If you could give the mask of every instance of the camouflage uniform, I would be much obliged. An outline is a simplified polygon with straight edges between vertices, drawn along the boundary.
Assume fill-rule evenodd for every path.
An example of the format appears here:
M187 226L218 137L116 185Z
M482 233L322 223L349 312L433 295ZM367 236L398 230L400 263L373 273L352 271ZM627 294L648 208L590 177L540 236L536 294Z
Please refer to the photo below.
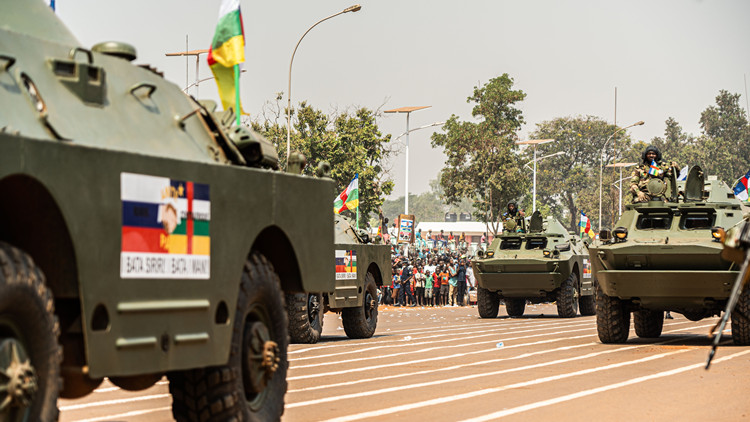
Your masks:
M514 205L515 213L511 214L509 209L502 215L502 219L503 225L505 231L511 231L506 226L506 222L511 221L515 221L517 225L512 231L516 232L523 232L523 219L524 215L522 211L519 210L515 203L510 203Z
M643 163L637 166L633 171L631 177L631 181L630 192L633 197L633 202L644 202L651 199L647 189L648 182L654 178L662 179L675 177L673 170L673 168L677 163L667 163L665 160L658 163L660 171L659 175L651 175L648 173L650 165ZM646 201L639 201L637 194L638 191L643 191L646 195Z

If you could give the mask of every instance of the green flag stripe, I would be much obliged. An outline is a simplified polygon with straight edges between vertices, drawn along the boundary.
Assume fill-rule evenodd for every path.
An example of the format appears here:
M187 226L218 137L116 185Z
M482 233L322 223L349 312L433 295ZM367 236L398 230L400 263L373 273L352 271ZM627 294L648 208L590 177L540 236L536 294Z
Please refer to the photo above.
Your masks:
M223 44L233 37L240 35L242 35L242 29L239 10L235 10L221 17L217 25L213 40L211 45L213 49L218 49Z

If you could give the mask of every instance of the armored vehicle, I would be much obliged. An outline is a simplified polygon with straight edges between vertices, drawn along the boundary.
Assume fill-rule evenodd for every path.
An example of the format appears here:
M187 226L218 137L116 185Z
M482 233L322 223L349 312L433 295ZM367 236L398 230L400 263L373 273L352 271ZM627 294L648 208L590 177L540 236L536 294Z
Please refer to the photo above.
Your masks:
M594 293L588 256L584 242L571 234L553 217L542 218L537 210L528 220L520 219L518 224L512 220L505 223L504 232L493 239L485 254L481 249L472 264L477 282L477 307L481 318L494 318L498 315L500 300L504 301L507 315L515 317L523 315L526 302L537 303L556 301L559 317L575 317L580 309L581 315L591 315L595 314Z
M741 205L726 184L712 176L705 180L702 170L696 166L689 170L686 181L677 182L672 179L654 179L649 182L648 188L652 201L627 205L614 230L601 230L599 240L590 246L597 298L597 327L600 340L604 343L622 343L628 339L632 312L636 335L645 338L656 338L661 335L665 311L679 312L692 321L720 314L726 305L733 282L738 273L738 265L721 258L722 245L718 240L721 227L727 229L742 221Z
M390 281L391 264L390 257L390 246L383 244L379 235L373 238L364 230L357 230L348 219L340 215L334 215L335 254L335 289L320 293L305 293L291 294L287 296L287 307L289 319L289 330L291 341L298 343L316 343L320 337L323 325L323 314L328 311L340 313L345 333L350 338L370 338L376 330L378 313L378 289Z
M288 326L283 292L332 290L333 233L330 229L332 181L273 171L279 159L268 142L242 127L231 127L232 116L219 120L150 67L133 65L136 49L123 43L101 43L90 49L81 46L43 1L3 0L0 7L0 251L0 421L56 421L58 398L81 398L95 389L105 376L124 390L146 389L166 373L173 398L173 417L178 420L279 420L286 388Z

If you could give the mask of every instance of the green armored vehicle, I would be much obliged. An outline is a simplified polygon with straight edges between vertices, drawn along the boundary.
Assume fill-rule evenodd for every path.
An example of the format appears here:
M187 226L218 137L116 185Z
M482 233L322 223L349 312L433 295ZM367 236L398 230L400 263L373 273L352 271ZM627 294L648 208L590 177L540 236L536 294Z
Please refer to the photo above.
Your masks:
M484 254L481 250L472 264L477 283L477 304L480 318L494 318L498 315L500 300L504 301L508 315L514 317L523 315L526 302L537 303L556 301L559 317L575 317L580 309L581 315L591 315L595 313L594 293L590 265L584 242L572 235L552 216L544 220L537 210L526 223L525 219L519 220L519 227L513 220L506 222L503 233L494 239Z
M286 388L288 326L283 293L332 290L333 235L330 228L332 181L273 171L279 161L271 145L245 128L230 127L231 116L218 121L207 108L189 98L152 68L134 65L135 48L122 43L102 43L89 50L79 44L43 1L2 0L0 8L0 232L0 421L56 421L58 397L75 398L91 393L105 377L126 390L145 389L167 374L173 399L173 417L178 420L279 420Z
M326 311L340 312L345 333L350 339L370 338L376 330L378 313L378 290L384 283L389 283L391 274L390 246L383 244L379 236L373 238L364 230L357 230L348 219L340 215L334 215L335 254L335 289L322 293L300 293L287 295L287 307L289 319L289 330L291 341L297 343L316 343L320 337L323 325L323 315Z
M600 237L589 249L597 288L597 327L600 340L604 343L622 343L628 339L632 312L636 335L645 338L656 338L661 335L665 311L677 312L694 321L720 314L725 306L738 271L738 265L721 258L722 245L718 240L721 228L728 229L740 222L743 216L740 202L726 184L712 176L705 180L701 169L697 166L690 169L686 181L652 179L647 187L651 197L660 199L628 205L613 230L602 230ZM749 324L745 321L733 321L733 332L740 325ZM735 342L745 343L740 338L735 335Z

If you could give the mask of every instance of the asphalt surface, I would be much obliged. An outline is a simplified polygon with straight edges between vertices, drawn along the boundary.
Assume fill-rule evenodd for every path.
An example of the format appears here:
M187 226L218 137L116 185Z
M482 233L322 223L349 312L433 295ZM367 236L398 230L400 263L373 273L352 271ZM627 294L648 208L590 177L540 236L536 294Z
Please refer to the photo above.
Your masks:
M675 319L665 321L663 335L657 339L638 339L632 330L627 344L606 346L597 339L595 317L557 318L555 305L529 305L523 318L507 318L501 305L501 316L495 319L479 319L476 307L416 308L381 307L375 337L361 341L346 338L338 314L327 313L322 340L316 345L290 345L289 352L290 365L284 422L382 420L436 421L535 420L575 421L586 420L701 420L726 421L749 420L750 402L741 398L750 386L750 347L734 347L728 334L709 371L703 369L710 345L707 333L718 318L692 322L675 313ZM152 388L138 392L126 392L106 382L94 393L79 400L60 400L61 422L82 421L155 422L172 420L166 378Z

